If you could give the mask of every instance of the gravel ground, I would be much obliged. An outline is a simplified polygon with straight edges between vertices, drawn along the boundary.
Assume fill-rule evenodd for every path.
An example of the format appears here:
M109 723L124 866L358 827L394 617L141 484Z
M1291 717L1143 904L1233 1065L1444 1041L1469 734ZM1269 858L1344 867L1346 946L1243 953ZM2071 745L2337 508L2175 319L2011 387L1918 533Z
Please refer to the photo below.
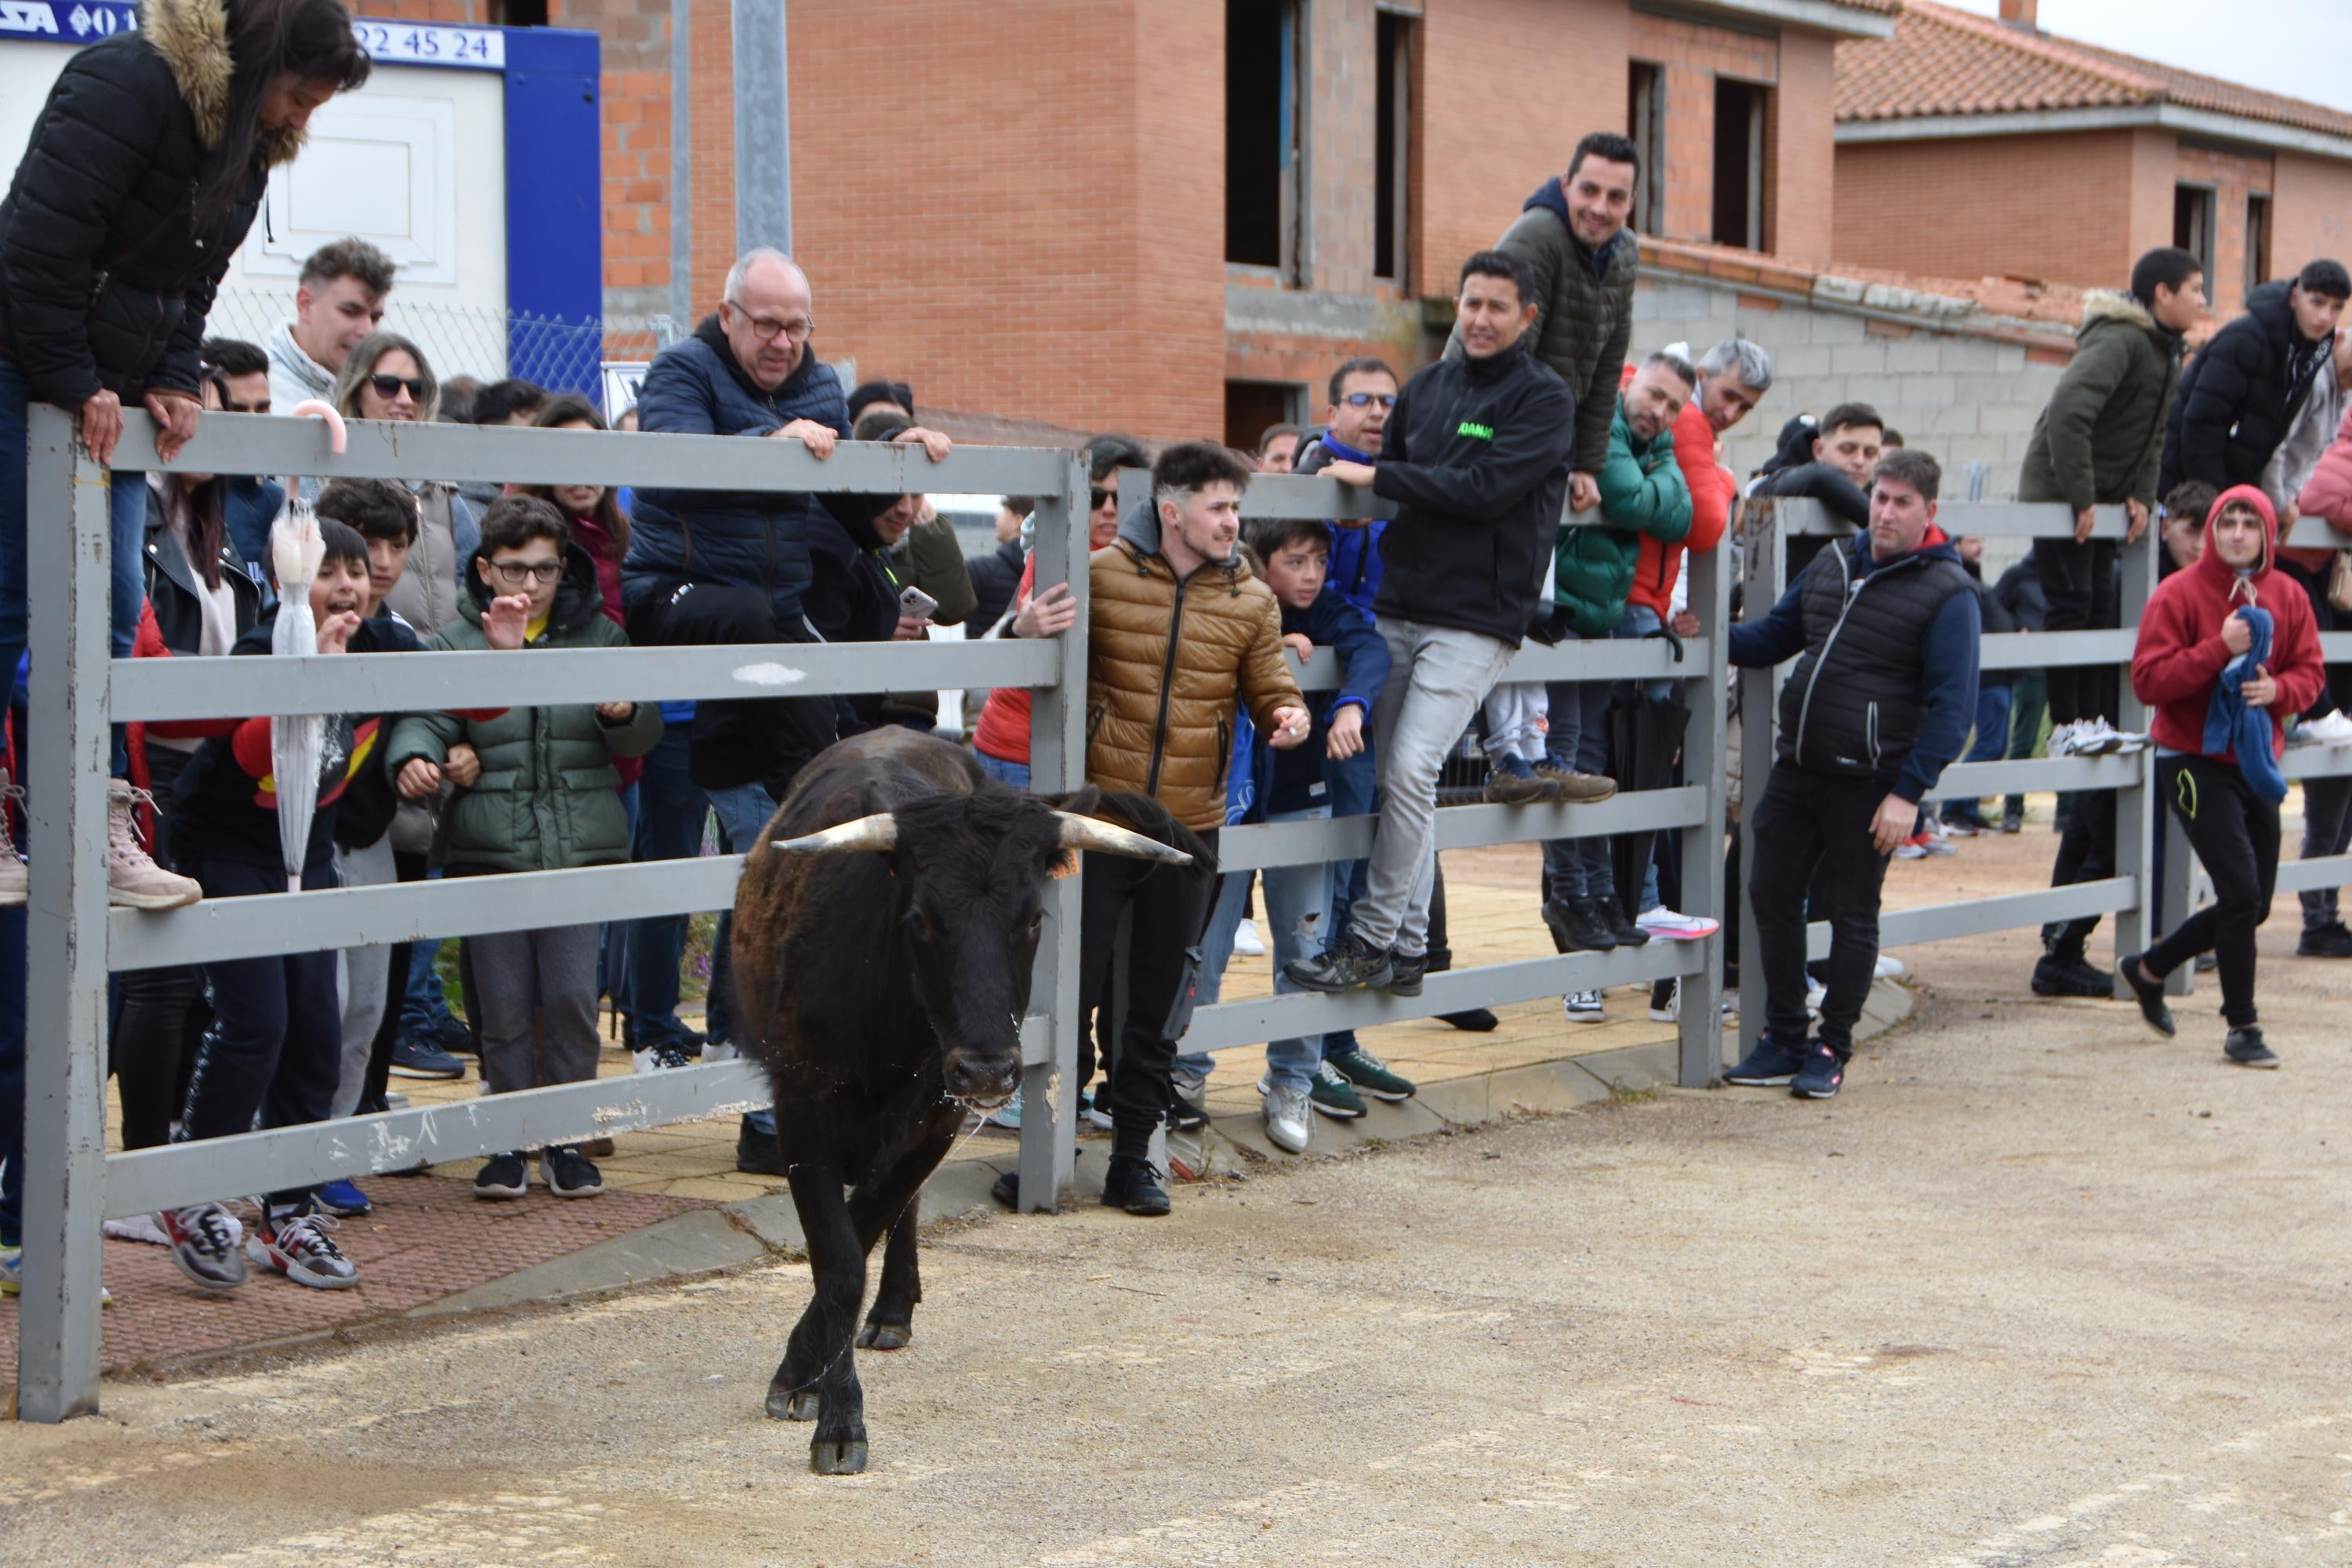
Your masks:
M1915 1022L1865 1050L1842 1099L1824 1108L1763 1092L1699 1091L1302 1166L1223 1190L1180 1192L1175 1218L1150 1224L1104 1212L967 1225L933 1238L914 1346L864 1366L875 1468L854 1480L806 1472L807 1427L762 1420L761 1396L808 1279L792 1264L592 1303L372 1334L167 1384L109 1384L105 1416L58 1429L0 1428L0 1561L32 1563L1233 1564L2342 1564L2352 1561L2352 1263L2344 1246L2352 1097L2343 1013L2352 966L2284 961L2294 922L2287 904L2264 935L2266 1017L2286 1068L2261 1075L2221 1066L2211 988L2181 1007L2182 1039L2160 1044L2116 1004L2031 1002L2018 936L1943 945L1920 961L1930 988Z

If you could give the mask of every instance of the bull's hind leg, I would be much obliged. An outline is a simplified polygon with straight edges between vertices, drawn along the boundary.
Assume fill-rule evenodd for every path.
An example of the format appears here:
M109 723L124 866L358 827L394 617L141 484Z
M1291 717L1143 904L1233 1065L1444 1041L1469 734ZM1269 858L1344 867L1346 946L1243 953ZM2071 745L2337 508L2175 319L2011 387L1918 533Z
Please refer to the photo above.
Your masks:
M857 1347L887 1352L902 1348L911 1341L911 1310L921 1299L918 1255L918 1217L912 1202L889 1228L877 1296L856 1342Z

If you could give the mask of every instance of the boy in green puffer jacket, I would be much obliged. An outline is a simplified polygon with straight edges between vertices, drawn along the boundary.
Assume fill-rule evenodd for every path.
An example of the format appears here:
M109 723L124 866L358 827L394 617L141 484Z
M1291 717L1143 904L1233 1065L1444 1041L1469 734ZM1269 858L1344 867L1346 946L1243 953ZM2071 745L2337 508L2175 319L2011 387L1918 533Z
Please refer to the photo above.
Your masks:
M404 796L428 799L445 777L457 788L443 810L434 852L447 879L625 863L630 858L630 832L614 759L646 754L661 738L662 720L655 705L615 702L514 707L487 718L440 712L405 714L394 725L385 760ZM466 938L465 948L480 1013L482 1077L491 1093L588 1079L595 1075L598 923L587 923ZM458 618L433 635L430 650L486 650L483 616L497 596L527 598L525 649L625 647L627 637L604 613L594 563L553 504L535 497L509 495L487 509ZM542 1175L557 1197L591 1197L602 1191L601 1175L576 1147L544 1150ZM475 1180L478 1198L520 1198L528 1182L520 1151L492 1155ZM543 1007L543 1026L534 1049L534 1013Z

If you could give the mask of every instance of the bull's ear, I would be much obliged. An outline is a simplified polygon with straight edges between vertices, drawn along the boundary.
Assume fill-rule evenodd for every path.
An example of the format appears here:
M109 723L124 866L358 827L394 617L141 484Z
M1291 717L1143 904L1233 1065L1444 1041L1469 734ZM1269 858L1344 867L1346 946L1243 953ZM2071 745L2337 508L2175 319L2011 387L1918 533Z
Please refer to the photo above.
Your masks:
M893 850L898 843L898 830L895 816L887 812L876 814L812 834L790 839L772 841L771 848L779 853L799 855L826 855Z
M1088 816L1097 815L1103 794L1096 784L1087 784L1060 796L1047 797L1047 804L1056 810Z
M1060 823L1060 842L1066 848L1088 850L1174 865L1191 865L1193 857L1160 841L1099 819L1066 811L1055 812Z

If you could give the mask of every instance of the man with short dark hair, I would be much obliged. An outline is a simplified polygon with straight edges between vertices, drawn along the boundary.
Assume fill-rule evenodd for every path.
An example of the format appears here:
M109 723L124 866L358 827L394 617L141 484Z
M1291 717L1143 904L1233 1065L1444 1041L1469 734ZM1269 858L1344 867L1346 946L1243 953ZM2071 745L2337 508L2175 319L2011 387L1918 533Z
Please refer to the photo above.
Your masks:
M1730 663L1755 668L1799 658L1781 692L1775 763L1761 799L1750 803L1744 826L1767 1026L1756 1047L1725 1079L1738 1086L1789 1085L1797 1096L1826 1100L1837 1094L1877 957L1879 894L1890 853L1912 833L1920 805L1965 743L1975 709L1979 629L1978 597L1952 544L1933 528L1941 471L1928 454L1906 449L1882 459L1873 486L1869 531L1831 542L1764 616L1729 627ZM1833 931L1818 1037L1806 1038L1808 892Z
M199 348L202 372L224 412L268 416L273 407L268 353L259 346L242 340L219 337L205 340ZM276 481L253 476L226 476L224 520L230 540L258 581L264 566L270 530L284 503L284 490Z
M1295 424L1278 423L1267 427L1260 436L1257 449L1257 461L1260 471L1281 474L1291 473L1304 431Z
M1363 899L1352 907L1346 931L1320 955L1285 966L1294 982L1327 993L1378 986L1409 996L1423 989L1435 860L1435 788L1440 767L1521 641L1539 598L1567 483L1574 399L1558 374L1526 351L1539 310L1528 261L1492 250L1468 258L1458 280L1456 329L1464 352L1421 371L1404 389L1385 427L1384 450L1375 462L1332 461L1322 472L1400 503L1381 542L1386 563L1375 609L1392 659L1374 722L1383 801Z
M298 279L294 320L278 324L267 343L272 402L282 411L312 398L331 400L332 388L353 347L379 328L394 282L395 265L385 252L362 239L348 237L320 247L306 259Z
M1806 456L1770 471L1750 489L1755 497L1796 497L1820 500L1834 518L1859 529L1867 529L1872 507L1867 491L1884 448L1884 421L1876 410L1865 403L1849 402L1832 406L1813 428L1810 437L1783 436L1783 451L1801 449ZM1819 535L1789 539L1786 561L1787 581L1796 581L1827 541Z
M1225 815L1232 717L1238 701L1274 750L1292 750L1310 735L1310 712L1282 657L1280 609L1271 590L1239 560L1240 498L1251 477L1245 462L1211 442L1172 444L1152 466L1152 500L1121 516L1115 540L1089 558L1087 781L1104 789L1151 795L1213 852ZM1217 891L1208 866L1181 868L1090 853L1084 855L1080 1016L1116 998L1117 1039L1106 1040L1108 1088L1097 1099L1110 1109L1115 1136L1102 1201L1138 1215L1166 1215L1170 1201L1148 1159L1149 1138L1171 1110L1175 1039L1188 1013L1188 978ZM1018 1206L1017 1173L1008 1173L993 1189L1002 1201ZM1081 1083L1093 1072L1091 1041L1079 1065Z
M911 423L916 416L911 389L907 383L877 378L862 383L849 393L846 401L849 416L853 426L870 408L894 411L903 416Z
M2244 312L2220 330L2199 352L2180 377L2178 395L2168 426L2159 489L2166 492L2182 479L2199 479L2221 489L2239 485L2260 485L2264 470L2308 396L2352 292L2352 275L2335 259L2308 262L2294 279L2266 282L2246 295Z
M1496 244L1494 250L1526 262L1534 272L1528 300L1538 311L1531 354L1558 373L1571 394L1573 427L1570 501L1580 512L1600 503L1596 477L1606 459L1615 398L1630 343L1633 299L1638 268L1637 241L1626 226L1640 166L1639 149L1627 136L1597 131L1580 140L1564 175L1544 183L1524 204L1522 215ZM1446 353L1459 355L1464 345L1458 326Z
M481 387L475 393L468 413L468 422L480 426L526 427L531 426L550 398L546 390L528 379L509 377Z

